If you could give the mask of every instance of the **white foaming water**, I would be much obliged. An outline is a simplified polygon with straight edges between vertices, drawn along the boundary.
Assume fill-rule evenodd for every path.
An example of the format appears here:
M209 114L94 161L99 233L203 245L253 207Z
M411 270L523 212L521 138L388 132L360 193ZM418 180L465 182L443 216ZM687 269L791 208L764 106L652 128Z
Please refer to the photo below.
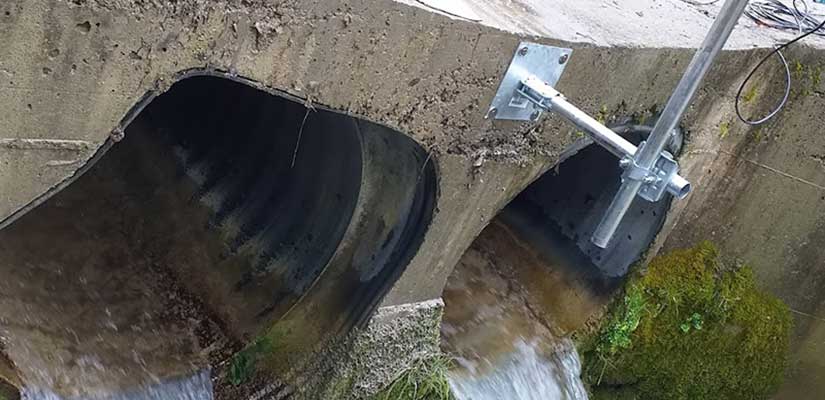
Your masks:
M559 342L557 348L548 356L541 355L536 341L529 343L519 338L515 344L513 352L503 357L492 365L487 371L482 372L470 365L463 365L464 368L450 372L449 377L453 392L459 400L587 400L587 394L580 379L581 365L578 355L571 341L566 339Z
M45 389L29 387L23 389L21 394L23 400L213 400L213 389L209 370L203 370L190 376L179 378L143 388L110 395L65 398L57 395L50 391Z

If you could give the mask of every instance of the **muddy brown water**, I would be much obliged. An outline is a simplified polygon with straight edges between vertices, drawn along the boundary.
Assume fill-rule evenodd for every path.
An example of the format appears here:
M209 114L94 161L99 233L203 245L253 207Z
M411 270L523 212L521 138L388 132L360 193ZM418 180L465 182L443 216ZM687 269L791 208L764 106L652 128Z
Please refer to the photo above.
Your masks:
M586 394L579 378L581 365L569 335L585 327L602 312L616 283L599 278L595 268L573 250L560 245L563 241L522 211L508 208L486 228L463 256L449 280L444 293L445 311L442 327L443 348L456 359L458 366L450 375L452 386L459 398L476 400L501 398L524 399L554 399L563 400L586 399Z

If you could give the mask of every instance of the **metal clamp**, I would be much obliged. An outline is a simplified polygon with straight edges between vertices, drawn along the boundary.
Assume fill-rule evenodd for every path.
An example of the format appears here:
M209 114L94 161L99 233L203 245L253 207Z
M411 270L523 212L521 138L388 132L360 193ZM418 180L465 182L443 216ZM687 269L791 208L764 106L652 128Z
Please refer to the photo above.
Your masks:
M676 186L682 186L677 184L669 185L678 175L679 168L678 164L669 152L663 151L653 168L649 169L645 168L637 163L633 157L627 156L621 159L619 164L624 170L622 177L623 180L633 180L642 182L642 186L638 193L638 196L650 202L656 202L662 199L669 188L677 189L672 194L680 198L684 197L688 193ZM637 152L641 151L647 143L643 141L638 148Z

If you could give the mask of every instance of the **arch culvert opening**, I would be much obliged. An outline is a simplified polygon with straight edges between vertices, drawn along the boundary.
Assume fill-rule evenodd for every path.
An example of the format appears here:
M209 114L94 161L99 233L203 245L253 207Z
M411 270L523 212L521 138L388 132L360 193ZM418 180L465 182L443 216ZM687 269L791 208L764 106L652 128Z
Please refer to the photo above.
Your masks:
M575 392L582 390L574 344L567 338L574 332L587 326L603 309L633 263L637 262L662 227L670 202L669 197L653 204L638 197L608 247L603 250L589 242L592 234L619 187L622 172L615 157L597 145L582 143L573 146L559 164L536 180L505 207L467 250L449 279L444 293L445 313L442 327L443 347L458 358L460 366L450 377L460 398L484 399L517 397L526 398L579 398ZM615 128L627 139L638 144L650 131L648 127L627 126ZM514 393L506 382L520 382L521 389L531 393Z
M233 354L285 316L319 285L352 302L333 303L319 317L350 321L363 320L418 247L431 216L435 193L435 169L426 152L411 139L388 128L324 109L308 109L303 102L272 95L242 83L211 75L183 79L148 104L125 130L125 138L110 149L78 179L0 232L0 316L7 353L25 386L69 396L129 391L225 363ZM212 391L208 376L203 390ZM343 283L325 282L329 275Z

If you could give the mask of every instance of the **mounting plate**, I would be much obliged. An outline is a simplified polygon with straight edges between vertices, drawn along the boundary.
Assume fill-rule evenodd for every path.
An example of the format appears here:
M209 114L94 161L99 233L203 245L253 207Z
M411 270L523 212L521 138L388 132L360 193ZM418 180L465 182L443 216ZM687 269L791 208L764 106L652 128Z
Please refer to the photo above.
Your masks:
M520 83L530 75L542 80L550 86L555 86L563 71L572 52L571 49L550 46L527 42L521 42L503 78L496 94L485 117L501 120L534 121L540 117L542 110L517 93Z

